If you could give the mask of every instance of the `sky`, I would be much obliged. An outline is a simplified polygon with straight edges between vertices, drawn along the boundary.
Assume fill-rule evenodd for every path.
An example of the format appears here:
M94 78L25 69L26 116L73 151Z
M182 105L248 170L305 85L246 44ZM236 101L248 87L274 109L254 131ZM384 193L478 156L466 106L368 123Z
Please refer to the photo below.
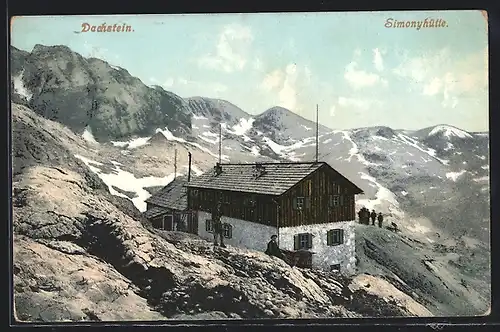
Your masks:
M66 46L86 57L97 57L124 68L148 85L158 85L183 97L202 96L227 100L250 114L258 114L274 106L282 106L314 122L318 104L320 123L335 129L344 129L380 125L398 129L418 129L439 124L448 124L470 131L488 131L488 37L486 15L479 11L403 11L397 12L270 13L256 14L199 14L157 15L16 17L11 23L11 45L30 52L36 44ZM444 28L388 27L387 19L404 24L408 21L422 22L426 19L444 20ZM129 25L131 32L82 32L83 23L91 25Z

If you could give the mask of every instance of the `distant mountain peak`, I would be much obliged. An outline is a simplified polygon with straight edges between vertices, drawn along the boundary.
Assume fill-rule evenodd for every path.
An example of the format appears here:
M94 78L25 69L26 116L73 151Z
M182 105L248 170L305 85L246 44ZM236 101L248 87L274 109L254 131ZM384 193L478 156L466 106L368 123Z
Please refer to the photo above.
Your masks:
M448 138L452 137L467 138L472 138L472 135L465 131L450 125L437 125L429 132L428 136L441 135Z
M68 46L64 45L48 45L36 44L33 48L32 53L47 52L62 51L68 53L74 53Z

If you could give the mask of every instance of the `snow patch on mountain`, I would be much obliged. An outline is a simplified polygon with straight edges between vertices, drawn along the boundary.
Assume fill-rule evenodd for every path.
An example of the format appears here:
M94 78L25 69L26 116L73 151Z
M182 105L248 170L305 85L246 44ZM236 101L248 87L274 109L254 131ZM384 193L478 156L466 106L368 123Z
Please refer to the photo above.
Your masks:
M201 135L197 135L199 136L197 137L204 141L211 144L217 144L219 140L217 139L213 139L213 140L208 138Z
M451 180L453 181L457 181L457 180L461 175L465 174L466 170L461 170L463 171L455 172L450 172L446 173L446 177Z
M448 165L450 161L442 159L436 156L436 152L434 149L430 148L424 149L418 145L419 142L413 138L410 137L403 134L398 134L397 136L402 142L412 146L425 153L442 163L444 165Z
M378 188L374 199L358 199L356 203L358 210L360 206L361 207L365 207L371 210L374 209L379 211L384 208L390 213L400 218L404 217L404 213L399 207L399 203L396 198L396 195L388 189L380 184L375 178L363 172L359 172L360 178L369 181L369 185Z
M92 144L98 144L98 143L95 139L92 133L90 126L87 126L84 131L82 135L82 138L86 141Z
M216 158L219 158L218 154L214 153L209 149L195 142L191 142L179 137L177 137L171 133L171 132L168 128L164 128L162 129L158 128L157 130L156 128L156 133L161 133L167 140L171 141L175 141L181 143L190 145L196 147L201 150ZM221 159L225 161L230 161L229 156L222 154L221 155Z
M461 138L470 138L474 137L470 134L464 131L454 127L446 125L438 125L430 132L429 132L428 136L432 136L437 134L441 134L449 139L452 135L453 136Z
M452 143L448 142L447 143L446 149L445 147L444 150L446 151L450 151L448 150L454 149L454 145Z
M489 176L482 176L484 177L476 178L473 180L476 182L480 182L489 181Z
M32 97L33 95L25 86L23 80L24 75L24 71L23 70L20 74L13 77L14 89L15 92L24 97L29 101Z
M117 147L121 147L130 149L134 149L148 144L151 137L138 137L132 139L128 141L111 141L112 144Z
M158 177L152 177L136 178L133 174L121 169L119 163L113 163L115 166L111 173L104 173L98 166L103 166L104 164L87 158L80 155L75 155L75 157L83 161L89 168L93 172L99 176L108 187L111 194L117 196L130 199L137 209L142 212L146 211L146 205L145 200L152 195L146 190L143 188L155 186L165 186L174 180L175 176L173 173L162 178ZM132 198L115 190L117 188L127 192L130 192L136 194ZM178 173L177 176L182 175Z
M295 157L295 153L290 151L294 149L294 148L298 148L300 146L287 146L281 145L275 142L269 138L264 136L263 140L265 144L266 143L272 151L283 158L288 159L291 161L295 162L300 160Z
M247 119L241 118L239 123L235 125L232 127L233 131L233 133L239 136L243 136L244 135L253 127L253 123L255 120L256 119L252 118Z
M349 151L349 155L350 156L345 159L346 161L351 162L353 157L356 157L359 162L365 165L378 165L378 164L367 161L362 154L359 153L359 149L358 146L351 137L349 131L336 130L331 133L338 134L338 133L342 134L342 140L346 140L350 142L352 145L351 149Z

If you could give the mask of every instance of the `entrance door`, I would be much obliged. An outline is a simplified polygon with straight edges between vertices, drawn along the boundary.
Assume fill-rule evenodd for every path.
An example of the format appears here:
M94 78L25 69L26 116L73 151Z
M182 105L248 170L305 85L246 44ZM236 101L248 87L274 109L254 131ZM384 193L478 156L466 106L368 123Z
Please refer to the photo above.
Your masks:
M190 233L198 235L198 216L195 210L192 212L188 213L186 217L187 221L187 232Z

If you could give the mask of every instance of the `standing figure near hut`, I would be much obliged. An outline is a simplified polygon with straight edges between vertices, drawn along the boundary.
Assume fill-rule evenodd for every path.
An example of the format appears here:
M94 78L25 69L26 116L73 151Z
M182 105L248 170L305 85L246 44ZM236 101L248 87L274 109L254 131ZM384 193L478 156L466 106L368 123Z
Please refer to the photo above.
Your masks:
M373 209L370 215L372 223L372 225L375 225L375 221L377 218L377 214L374 209Z
M219 201L216 206L213 213L212 214L213 230L214 240L214 246L218 246L218 236L220 239L220 246L224 248L226 247L223 241L223 234L221 218L221 202Z
M358 217L360 225L361 224L363 223L362 216L363 211L361 208L358 212Z
M363 224L368 225L369 225L370 212L369 211L367 208L363 207Z
M382 228L383 216L381 212L379 212L377 219L378 220L378 224L379 228Z

